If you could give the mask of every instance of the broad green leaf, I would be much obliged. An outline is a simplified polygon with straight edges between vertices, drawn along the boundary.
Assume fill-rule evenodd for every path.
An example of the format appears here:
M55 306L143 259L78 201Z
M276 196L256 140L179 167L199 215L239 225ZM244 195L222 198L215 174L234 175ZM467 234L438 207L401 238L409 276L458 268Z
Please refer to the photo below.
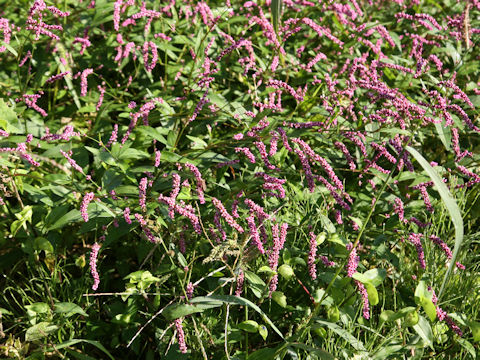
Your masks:
M251 308L260 314L265 322L284 340L284 336L263 311L256 305L250 301L244 298L236 296L228 295L213 295L206 297L197 297L190 300L190 303L193 303L205 301L219 301L225 303L234 304L243 306L247 306Z
M434 321L436 317L436 308L432 300L433 296L433 292L429 291L425 281L421 280L417 286L415 292L415 302L423 308L425 312L428 316L431 321Z
M265 266L260 267L257 272L260 273L265 273L270 276L272 276L276 274L276 272L272 270L269 266L263 265Z
M291 266L286 264L282 264L277 270L280 275L287 280L289 280L293 275L294 277L294 272Z
M378 304L379 302L379 298L378 293L375 287L375 286L370 283L367 283L364 285L368 294L368 298L370 305L374 306Z
M52 324L48 322L41 322L39 323L34 325L28 329L27 330L25 336L25 341L29 342L30 341L35 341L47 336L52 333L58 329L58 326Z
M370 270L369 270L364 273L357 273L359 272L354 273L352 277L356 280L360 281L361 283L366 284L368 283L374 286L374 287L378 286L382 283L385 278L387 273L385 269L372 269Z
M82 219L80 211L76 209L71 210L71 211L64 215L60 218L53 224L49 227L48 228L49 231L61 228L68 224L77 222L81 220Z
M429 323L423 316L419 316L419 320L417 324L413 326L414 329L417 333L433 351L433 333L431 327Z
M253 293L256 297L261 298L263 293L264 292L266 288L266 284L265 283L259 276L254 273L249 271L245 271L244 273L247 281L248 287Z
M275 291L272 294L272 298L277 304L283 308L285 308L287 305L287 299L283 292Z
M449 213L455 228L455 244L453 252L453 255L442 283L438 297L440 301L446 284L450 276L452 270L455 265L455 262L459 251L463 241L464 230L463 227L463 219L458 206L455 200L441 178L435 170L421 154L410 146L405 148L413 155L430 177L434 183Z
M2 128L9 133L12 129L13 126L16 129L13 124L16 124L18 121L16 112L5 103L3 99L0 99L0 128Z
M54 312L57 313L61 314L68 318L69 317L73 315L77 314L85 316L89 316L88 315L81 307L76 304L68 302L58 302L60 303L55 303Z
M264 340L266 340L268 336L268 329L263 325L259 325L258 330L259 334L261 335Z
M469 324L469 326L472 332L473 338L475 342L480 342L480 322L474 321L470 321ZM0 311L1 313L1 308Z
M254 333L256 333L258 330L259 326L257 322L252 320L247 320L237 325L238 328L247 332Z

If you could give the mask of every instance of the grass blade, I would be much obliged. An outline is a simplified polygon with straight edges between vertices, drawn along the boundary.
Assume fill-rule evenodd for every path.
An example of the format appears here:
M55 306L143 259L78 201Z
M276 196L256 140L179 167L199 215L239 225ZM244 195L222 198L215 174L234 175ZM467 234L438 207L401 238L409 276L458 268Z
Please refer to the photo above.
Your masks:
M281 0L272 0L271 3L272 24L276 33L278 33L278 25L280 20L282 9L283 1Z
M247 306L251 308L260 314L265 322L283 339L285 339L283 335L280 331L267 316L257 305L250 301L244 298L236 296L228 295L213 295L206 297L197 297L190 300L191 303L212 301L212 300L230 304L234 304L238 305Z
M455 261L463 241L464 230L463 225L463 219L456 201L451 194L449 190L433 167L428 162L420 153L408 145L405 149L410 152L424 169L434 183L448 211L455 228L455 243L452 258L444 277L438 297L440 299L443 293L446 284L450 276L452 270L455 265Z

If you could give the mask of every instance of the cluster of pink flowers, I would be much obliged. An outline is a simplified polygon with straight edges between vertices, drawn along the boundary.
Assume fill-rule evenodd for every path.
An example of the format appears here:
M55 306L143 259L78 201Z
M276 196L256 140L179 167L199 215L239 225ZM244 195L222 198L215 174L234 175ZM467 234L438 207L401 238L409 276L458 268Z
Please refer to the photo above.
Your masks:
M188 348L187 348L185 340L185 336L182 324L182 320L183 319L179 318L174 321L174 322L177 334L177 339L181 353L187 353Z
M87 222L88 222L89 218L87 209L88 205L94 198L94 194L93 192L89 192L85 194L80 208L81 215L84 221Z
M91 274L94 280L94 284L92 286L92 290L96 291L98 288L100 281L99 275L97 269L97 259L99 250L101 246L97 243L96 243L92 246L92 250L90 256L90 266Z
M206 203L205 202L204 191L206 186L205 181L204 181L200 172L196 166L188 162L184 164L187 169L188 169L194 174L196 181L197 194L199 198L199 202L202 204Z
M221 216L229 225L240 233L244 232L243 226L242 228L235 220L227 211L221 201L214 197L212 197L212 202L216 208L219 212Z
M75 160L71 158L72 154L72 151L65 152L62 150L60 150L60 152L67 160L70 165L71 166L76 170L81 173L84 174L83 169L77 164Z
M411 233L409 236L409 241L416 247L419 263L422 269L426 269L425 257L423 247L421 242L421 238L424 236L421 234L415 233Z
M89 68L87 68L81 72L80 79L81 77L81 96L86 96L88 88L87 77L88 75L93 74L93 69Z
M150 242L155 243L157 242L157 240L151 231L148 227L148 224L141 214L135 213L135 219L139 222L143 232L147 238Z
M145 177L141 179L139 185L139 204L143 212L146 212L147 208L146 207L146 192L148 181L147 177Z
M35 110L43 116L45 117L48 116L47 112L43 109L38 106L37 104L37 100L43 95L43 91L42 91L38 94L24 94L23 96L23 100L27 106Z
M57 8L53 6L47 6L43 0L36 0L32 6L29 11L29 15L26 22L27 24L26 30L34 30L35 36L35 40L39 40L40 35L42 34L56 40L60 40L59 36L53 33L52 30L57 30L62 31L63 27L60 25L52 25L46 24L43 20L44 12L48 10L52 15L60 17L66 17L71 14L68 12L62 12Z
M360 292L362 298L363 306L363 316L365 319L369 319L370 317L370 312L369 305L368 294L366 289L364 285L359 281L355 280L355 284L356 284Z
M279 257L280 251L283 249L286 239L288 224L283 222L279 230L278 224L274 224L272 227L273 247L270 250L268 258L268 262L270 267L272 271L276 271L278 266ZM275 274L270 281L269 287L270 295L276 290L278 282L278 274Z
M246 218L247 223L249 228L249 233L253 243L258 249L261 254L264 254L265 252L257 227L255 223L255 219L253 214L252 214Z
M354 245L350 243L348 243L346 248L350 251L348 259L347 268L347 276L351 278L356 271L360 258L357 254L357 248L352 246Z
M310 238L309 245L310 243L309 249L308 262L308 266L310 277L314 280L317 278L317 274L315 260L316 262L317 245L316 236L313 232L309 232L309 240Z

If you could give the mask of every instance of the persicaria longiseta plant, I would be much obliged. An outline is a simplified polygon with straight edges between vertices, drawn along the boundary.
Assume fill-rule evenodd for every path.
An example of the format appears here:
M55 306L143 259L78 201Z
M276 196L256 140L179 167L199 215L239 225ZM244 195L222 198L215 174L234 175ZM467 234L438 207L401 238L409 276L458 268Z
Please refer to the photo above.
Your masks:
M480 337L478 317L478 229L479 208L480 2L476 0L206 1L14 1L1 7L0 18L0 209L1 255L0 349L12 357L64 356L197 359L370 358L467 358L476 354Z

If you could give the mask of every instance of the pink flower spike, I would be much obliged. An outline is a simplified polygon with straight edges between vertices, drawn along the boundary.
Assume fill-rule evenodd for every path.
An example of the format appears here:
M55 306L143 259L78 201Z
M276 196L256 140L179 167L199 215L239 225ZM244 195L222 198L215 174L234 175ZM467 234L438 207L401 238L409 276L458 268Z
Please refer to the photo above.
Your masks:
M89 219L87 209L88 205L94 198L94 193L92 192L88 192L90 193L85 194L81 205L80 210L82 217L85 222L88 222Z
M316 235L312 232L309 233L310 239L310 248L308 258L308 262L309 274L314 281L317 277L316 264L315 264L317 248Z
M96 291L98 288L100 282L99 275L97 269L96 263L97 263L98 252L101 246L97 243L95 243L92 248L92 250L90 256L90 264L91 274L94 280L94 284L92 286L92 290Z

